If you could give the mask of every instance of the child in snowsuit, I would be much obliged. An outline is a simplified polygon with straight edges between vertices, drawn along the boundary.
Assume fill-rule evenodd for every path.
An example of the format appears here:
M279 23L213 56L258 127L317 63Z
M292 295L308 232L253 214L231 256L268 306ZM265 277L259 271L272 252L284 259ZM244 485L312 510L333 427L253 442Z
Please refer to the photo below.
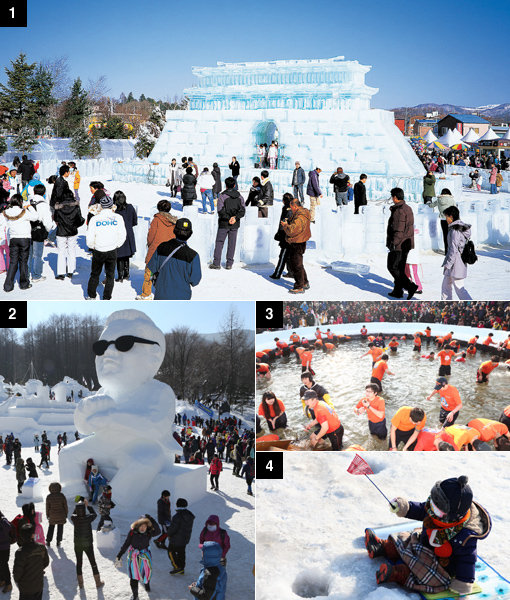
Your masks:
M365 544L370 557L383 556L393 561L401 559L403 564L383 564L376 574L377 584L395 582L406 588L416 592L435 593L449 589L459 594L470 594L475 580L475 566L477 558L477 541L487 537L491 529L491 517L481 505L473 501L473 494L465 475L436 482L426 502L412 502L399 497L392 501L394 508L390 509L399 516L423 521L422 531L404 532L391 535L388 540L381 540L368 529L365 535Z
M202 551L203 555L202 564L204 565L197 581L188 586L191 594L195 597L201 600L224 600L226 595L227 575L225 568L221 563L221 557L222 551L220 545L215 542L208 541L204 543Z
M206 541L213 541L218 543L222 549L222 553L221 557L222 565L226 565L226 556L230 548L230 539L226 530L221 528L219 518L217 515L210 515L207 520L200 534L199 540L200 548Z
M115 503L112 500L112 489L110 485L105 485L103 492L99 500L98 505L100 517L100 520L98 524L97 531L99 532L104 525L105 521L109 521L111 526L114 524L110 516L110 511L115 507Z
M162 549L166 549L165 541L168 537L167 530L170 525L171 517L170 492L167 490L163 490L160 497L157 502L158 522L160 524L162 532L160 536L155 541L156 546Z
M188 503L184 498L178 498L176 505L176 511L167 530L169 542L168 551L168 555L174 568L169 573L173 575L184 574L186 558L186 546L190 540L195 516L187 509Z
M150 581L152 573L152 557L150 549L150 541L152 537L159 535L161 531L157 523L150 515L146 514L143 518L139 519L133 523L124 543L118 553L116 560L116 566L120 566L120 560L125 551L128 550L128 574L130 578L130 585L134 599L138 599L138 582L142 581L147 592L150 592Z
M107 479L101 474L100 474L97 466L93 465L90 472L89 479L89 487L91 491L92 497L92 504L96 504L101 486L106 485Z
M71 517L71 520L74 526L74 547L76 558L76 569L79 588L83 588L83 577L82 573L83 553L85 553L90 563L97 589L101 587L105 584L101 580L94 554L92 530L92 522L96 519L97 515L93 507L88 505L88 501L80 497L80 498ZM85 513L87 509L89 514Z

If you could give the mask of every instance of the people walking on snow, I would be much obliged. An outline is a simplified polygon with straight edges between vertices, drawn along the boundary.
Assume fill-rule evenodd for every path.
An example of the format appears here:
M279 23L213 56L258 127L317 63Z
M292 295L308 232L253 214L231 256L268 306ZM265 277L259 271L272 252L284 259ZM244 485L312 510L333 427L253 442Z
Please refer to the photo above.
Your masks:
M76 567L77 579L79 588L83 588L84 584L82 571L83 565L83 554L85 553L90 563L96 586L98 589L105 584L101 580L94 553L92 529L92 522L97 518L97 514L92 506L89 505L87 500L80 497L71 516L71 521L74 527L74 548L76 559Z
M310 199L310 219L312 223L315 223L315 214L316 208L320 203L320 199L323 195L319 183L319 177L321 170L318 166L315 169L309 172L308 177L308 182L306 192Z
M170 492L167 490L163 490L160 497L157 502L157 508L158 522L161 528L162 533L155 541L156 546L162 549L166 549L165 541L168 537L167 531L171 521L171 513Z
M221 460L218 455L219 454L214 454L214 457L211 462L209 468L210 480L211 486L211 490L219 491L219 477L223 469Z
M227 575L225 568L221 562L221 548L219 544L215 542L205 542L202 548L202 561L203 567L197 580L188 586L190 592L194 597L205 600L208 598L218 600L225 600L226 595Z
M213 176L209 171L208 167L204 167L204 168L198 179L198 184L201 194L203 210L204 215L209 212L214 215L214 209L213 188L215 184L215 180ZM207 210L207 201L209 199L210 211Z
M444 214L444 210L452 206L456 206L455 198L452 196L451 191L447 188L443 188L440 195L437 197L436 201L430 203L430 207L437 207L439 212L440 222L442 232L445 251L445 256L448 251L448 223Z
M170 187L171 197L173 198L177 196L177 192L181 185L181 176L179 167L176 162L176 158L172 158L171 162L168 168L166 186Z
M53 226L51 211L48 203L45 199L46 188L43 184L38 184L33 187L34 195L30 203L38 215L38 221L31 222L32 232L32 242L29 255L29 269L33 284L34 283L40 282L46 279L42 276L43 262L42 258L44 247L44 242Z
M255 466L253 458L250 456L248 456L245 463L242 468L241 473L241 477L245 476L247 485L247 494L253 496L252 485L255 475Z
M280 253L274 272L269 277L276 280L281 278L286 267L287 270L287 275L290 276L291 270L289 266L290 246L286 239L286 233L281 223L286 221L292 217L292 212L290 209L290 203L294 197L289 193L284 193L282 200L282 209L280 217L278 229L274 237L280 248Z
M182 179L183 185L182 183L181 196L183 206L189 206L193 205L193 201L197 199L196 189L197 179L193 173L193 168L189 165L186 169L186 173Z
M36 542L35 537L35 530L33 524L26 523L21 526L18 538L18 542L20 547L15 554L12 576L19 590L19 596L20 600L39 600L42 598L44 583L44 571L49 564L49 558L47 550L43 544ZM12 589L12 585L6 585L3 590L6 593Z
M204 526L200 533L199 540L199 547L200 547L207 542L215 542L219 544L221 548L221 564L226 566L226 556L231 546L228 532L224 529L220 527L220 521L218 515L211 514L206 521Z
M268 214L268 206L273 206L274 193L272 184L269 179L269 172L264 169L261 173L261 187L257 205L258 205L258 218L267 218Z
M448 239L447 237L448 251L442 264L443 270L443 280L441 292L441 296L442 300L452 300L454 288L459 300L471 300L471 296L465 288L464 283L467 276L467 266L462 257L463 251L471 236L471 225L463 222L460 218L460 214L457 206L450 206L443 211L448 225Z
M289 245L289 254L288 263L295 281L293 289L289 290L290 293L298 294L303 293L310 287L305 269L303 265L303 258L306 248L306 242L311 238L310 223L312 219L311 212L301 206L297 199L292 199L289 205L291 216L280 223L286 235L286 241Z
M125 194L121 191L115 191L113 198L113 202L116 208L115 214L123 218L126 233L126 237L123 243L117 250L117 275L116 282L122 282L130 279L130 269L129 260L136 252L136 243L133 229L138 223L138 218L135 209L132 204L127 203Z
M68 515L68 506L66 498L62 492L62 486L57 482L52 482L49 486L49 493L46 497L45 505L46 511L46 517L49 524L46 536L46 545L49 547L53 538L55 526L57 526L57 531L56 544L59 548L63 538L64 525L66 524Z
M425 204L430 204L436 195L435 190L435 183L436 179L434 173L429 169L427 173L423 178L423 191L422 196Z
M367 180L367 175L363 173L360 176L359 181L354 184L353 192L354 194L354 214L359 214L359 207L367 205L366 188L365 184Z
M168 550L168 555L172 564L173 568L169 573L173 575L183 575L185 571L186 559L186 547L190 540L195 516L188 508L188 502L183 498L178 498L176 505L176 511L171 520L170 526L167 531L169 541Z
M298 198L304 206L304 200L303 187L306 180L306 176L304 171L300 164L297 160L295 163L295 168L293 172L291 185L293 190L293 197Z

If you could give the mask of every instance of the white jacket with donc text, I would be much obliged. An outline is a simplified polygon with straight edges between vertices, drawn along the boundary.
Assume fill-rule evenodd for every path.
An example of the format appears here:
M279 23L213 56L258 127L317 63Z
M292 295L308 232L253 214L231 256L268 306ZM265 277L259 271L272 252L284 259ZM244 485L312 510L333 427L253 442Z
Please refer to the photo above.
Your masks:
M110 209L102 209L99 214L92 217L89 222L86 238L87 244L90 249L94 249L101 252L107 252L120 247L124 242L126 238L126 231L123 218Z

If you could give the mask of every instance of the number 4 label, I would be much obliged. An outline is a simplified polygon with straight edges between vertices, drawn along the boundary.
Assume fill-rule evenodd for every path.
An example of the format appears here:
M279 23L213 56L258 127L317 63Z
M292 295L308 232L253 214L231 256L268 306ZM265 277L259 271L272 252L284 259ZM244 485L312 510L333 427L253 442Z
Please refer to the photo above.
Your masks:
M284 452L256 452L256 475L257 479L283 479L283 460Z

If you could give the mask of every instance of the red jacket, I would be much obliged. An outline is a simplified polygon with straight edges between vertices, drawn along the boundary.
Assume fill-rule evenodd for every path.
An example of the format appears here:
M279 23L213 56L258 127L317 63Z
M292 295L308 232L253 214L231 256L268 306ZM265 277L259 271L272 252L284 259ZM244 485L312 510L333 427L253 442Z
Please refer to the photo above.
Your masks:
M216 475L222 472L222 463L221 459L217 458L214 458L210 464L209 473L213 475Z

